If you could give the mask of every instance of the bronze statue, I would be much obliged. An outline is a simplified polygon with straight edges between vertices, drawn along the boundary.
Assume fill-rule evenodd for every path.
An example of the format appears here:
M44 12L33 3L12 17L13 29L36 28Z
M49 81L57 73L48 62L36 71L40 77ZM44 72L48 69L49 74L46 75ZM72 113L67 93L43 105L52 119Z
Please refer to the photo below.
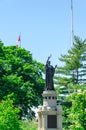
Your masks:
M52 66L50 61L51 55L50 55L47 60L46 63L45 70L46 68L46 90L54 90L54 86L53 79L56 67L57 67L57 65L54 67Z

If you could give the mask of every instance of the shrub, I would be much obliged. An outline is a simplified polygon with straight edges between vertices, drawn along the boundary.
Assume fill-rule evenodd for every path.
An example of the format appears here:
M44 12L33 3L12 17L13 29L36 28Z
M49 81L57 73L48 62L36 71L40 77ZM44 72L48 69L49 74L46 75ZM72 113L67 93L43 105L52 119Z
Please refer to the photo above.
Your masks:
M19 109L18 108L14 108L13 103L13 101L9 99L6 100L1 102L0 105L0 130L21 130L20 125L20 120L19 122L18 117Z
M22 121L21 124L21 128L24 130L37 130L38 124L37 122L33 120L34 121L28 120L24 120L26 121Z

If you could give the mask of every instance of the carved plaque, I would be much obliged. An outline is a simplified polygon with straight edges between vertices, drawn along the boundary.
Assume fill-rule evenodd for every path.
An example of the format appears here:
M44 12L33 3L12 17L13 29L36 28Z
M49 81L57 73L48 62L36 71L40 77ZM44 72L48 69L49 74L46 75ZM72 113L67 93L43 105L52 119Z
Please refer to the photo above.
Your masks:
M47 124L48 126L46 127L51 128L57 128L57 116L55 115L48 115L47 118Z

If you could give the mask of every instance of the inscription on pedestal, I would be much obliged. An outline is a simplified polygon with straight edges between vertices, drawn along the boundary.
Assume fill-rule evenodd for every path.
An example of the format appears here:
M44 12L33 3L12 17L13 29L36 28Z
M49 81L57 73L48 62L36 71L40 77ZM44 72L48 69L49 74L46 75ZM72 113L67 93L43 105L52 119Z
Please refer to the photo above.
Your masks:
M57 116L55 115L48 115L47 118L47 124L48 126L46 127L51 128L57 128Z

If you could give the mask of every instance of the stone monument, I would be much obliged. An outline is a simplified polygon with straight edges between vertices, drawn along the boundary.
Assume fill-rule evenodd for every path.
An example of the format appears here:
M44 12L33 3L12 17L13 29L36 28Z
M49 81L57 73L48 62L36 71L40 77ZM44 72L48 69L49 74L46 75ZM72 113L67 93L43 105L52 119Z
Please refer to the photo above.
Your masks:
M50 57L52 56L49 56L46 63L45 67L46 73L46 79L45 77L46 82L45 91L44 90L42 95L43 97L43 105L41 106L39 106L38 111L38 130L62 130L62 108L60 104L57 105L57 96L58 96L54 88L53 75L54 77L55 70L57 66L53 67L50 62Z

